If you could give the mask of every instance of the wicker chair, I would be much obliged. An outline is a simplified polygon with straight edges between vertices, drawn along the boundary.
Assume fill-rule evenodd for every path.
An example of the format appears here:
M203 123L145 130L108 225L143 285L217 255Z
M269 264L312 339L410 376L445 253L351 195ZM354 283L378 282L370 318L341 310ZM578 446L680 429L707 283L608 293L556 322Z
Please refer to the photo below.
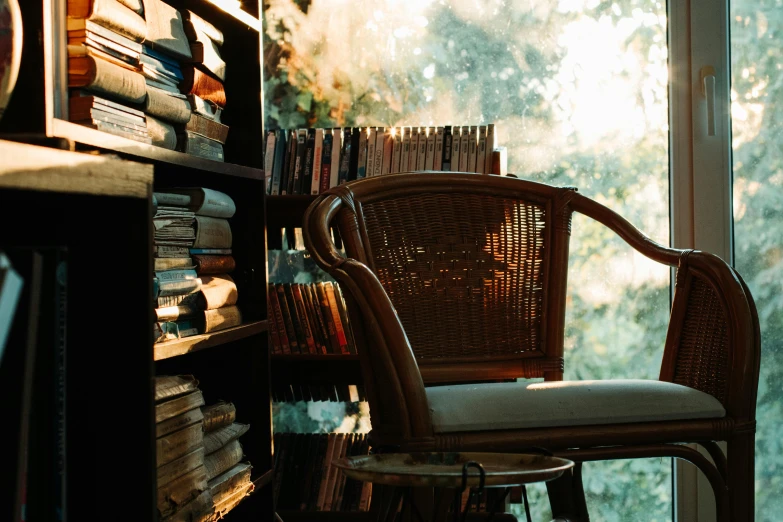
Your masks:
M407 451L479 451L512 452L538 446L575 461L671 456L684 459L699 467L713 486L720 520L747 522L754 519L754 453L755 411L760 355L758 318L751 295L738 273L716 256L703 252L668 248L653 242L616 213L567 187L561 188L512 178L455 173L394 174L348 183L323 194L308 208L303 222L305 243L317 263L344 286L372 416L372 444ZM676 286L659 380L562 381L567 277L571 217L574 210L600 222L645 256L677 269ZM341 255L332 241L330 227L338 228L348 257ZM684 443L697 443L708 451L715 464ZM546 382L530 385L513 379L539 377ZM728 442L727 459L715 441Z

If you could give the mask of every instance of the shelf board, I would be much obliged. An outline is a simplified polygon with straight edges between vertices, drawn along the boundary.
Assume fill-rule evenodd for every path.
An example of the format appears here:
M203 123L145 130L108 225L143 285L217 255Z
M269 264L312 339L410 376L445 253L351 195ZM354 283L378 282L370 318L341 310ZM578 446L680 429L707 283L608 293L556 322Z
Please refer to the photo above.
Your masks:
M267 331L268 321L257 321L213 333L209 333L161 343L154 344L154 360L158 361L201 350L225 344L234 341L262 333Z
M260 180L264 179L263 170L229 163L220 162L139 142L56 118L52 122L52 136L68 139L78 143L123 154L137 158L151 160L155 162L167 164L209 172Z
M208 3L217 7L234 18L240 21L252 29L260 33L262 30L262 22L245 11L232 0L207 0Z
M345 355L330 354L326 355L290 355L272 354L272 380L275 385L296 384L359 384L363 383L359 356L355 354Z

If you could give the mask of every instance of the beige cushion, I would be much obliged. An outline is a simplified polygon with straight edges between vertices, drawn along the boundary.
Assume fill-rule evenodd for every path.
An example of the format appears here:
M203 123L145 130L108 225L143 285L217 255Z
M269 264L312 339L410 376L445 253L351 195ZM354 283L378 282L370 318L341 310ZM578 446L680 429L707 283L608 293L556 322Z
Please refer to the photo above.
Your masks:
M719 401L706 393L676 384L650 380L600 380L596 381L526 382L456 385L426 388L435 433L440 433L546 427L608 424L725 417L725 410Z

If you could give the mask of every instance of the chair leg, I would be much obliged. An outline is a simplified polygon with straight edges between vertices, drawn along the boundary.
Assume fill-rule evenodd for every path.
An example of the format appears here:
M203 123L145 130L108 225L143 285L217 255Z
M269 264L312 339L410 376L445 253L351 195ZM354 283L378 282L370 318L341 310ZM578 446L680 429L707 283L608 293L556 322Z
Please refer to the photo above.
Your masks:
M552 511L552 515L554 519L567 520L573 522L589 522L589 517L584 494L582 478L582 462L576 462L573 468L564 474L559 478L546 483Z
M728 467L728 481L730 500L731 518L732 522L754 522L755 468L754 462L755 454L755 433L746 433L735 436L728 441L727 461Z

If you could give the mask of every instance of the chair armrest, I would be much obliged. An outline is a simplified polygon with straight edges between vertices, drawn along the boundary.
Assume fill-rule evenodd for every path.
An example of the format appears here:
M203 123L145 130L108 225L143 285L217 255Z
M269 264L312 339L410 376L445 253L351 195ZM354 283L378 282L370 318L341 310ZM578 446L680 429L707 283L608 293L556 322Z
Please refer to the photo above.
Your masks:
M316 263L338 281L343 289L351 316L362 321L353 320L357 341L363 376L374 416L383 424L374 423L373 431L387 436L400 436L407 440L432 437L432 426L423 381L410 344L394 307L381 283L371 269L362 262L342 256L335 247L330 234L331 223L343 208L343 199L332 194L325 194L312 203L304 215L303 233L305 245Z

